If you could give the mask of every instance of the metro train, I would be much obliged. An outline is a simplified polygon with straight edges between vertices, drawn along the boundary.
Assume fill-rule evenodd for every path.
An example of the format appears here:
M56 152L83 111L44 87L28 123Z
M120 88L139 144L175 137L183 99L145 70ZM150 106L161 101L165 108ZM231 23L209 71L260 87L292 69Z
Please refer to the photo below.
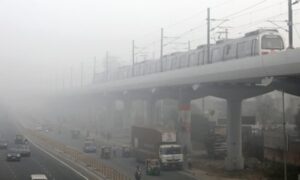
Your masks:
M123 66L119 68L112 71L99 73L96 77L95 82L96 83L115 80L120 80L128 78L146 75L156 73L170 71L178 69L196 66L213 63L221 62L231 60L244 58L244 57L265 55L285 50L283 39L278 30L274 29L259 29L254 31L246 33L243 37L234 39L230 39L222 40L218 41L210 46L210 56L211 57L207 58L207 45L199 45L196 49L190 50L186 52L177 52L163 56L162 61L158 60L148 60L136 63L132 67L131 65Z

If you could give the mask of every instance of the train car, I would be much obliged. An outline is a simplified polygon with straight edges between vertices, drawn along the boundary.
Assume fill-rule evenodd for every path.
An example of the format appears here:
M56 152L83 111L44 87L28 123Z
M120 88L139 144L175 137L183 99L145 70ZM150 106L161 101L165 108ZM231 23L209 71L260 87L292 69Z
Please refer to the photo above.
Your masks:
M181 68L180 67L180 55L183 53L181 52L175 52L171 54L171 69L173 70Z
M172 69L171 66L172 68L172 54L168 55L163 56L162 62L163 68L164 73L166 71L168 71Z
M189 53L188 52L186 53L182 53L178 55L179 61L179 67L181 68L185 68L189 66Z
M196 49L185 52L177 52L167 55L163 56L162 62L158 60L145 61L134 64L133 69L133 76L140 76L160 72L162 67L163 72L174 70L187 67L191 67L210 63L214 63L226 61L235 59L239 59L251 56L256 56L269 54L278 52L284 50L284 45L283 38L276 29L258 29L258 30L246 33L243 37L234 39L229 39L217 41L216 44L212 44L210 47L210 56L208 60L207 55L207 45L199 45ZM113 71L108 73L108 80L113 80L125 78L128 78L132 76L132 67L129 66L125 68L119 68L118 72Z
M282 36L279 34L278 30L274 29L258 29L260 30L253 31L245 34L245 36L241 38L224 40L219 41L211 47L211 55L210 59L212 63L234 59L238 59L246 57L253 56L264 55L278 52L284 50L284 44Z

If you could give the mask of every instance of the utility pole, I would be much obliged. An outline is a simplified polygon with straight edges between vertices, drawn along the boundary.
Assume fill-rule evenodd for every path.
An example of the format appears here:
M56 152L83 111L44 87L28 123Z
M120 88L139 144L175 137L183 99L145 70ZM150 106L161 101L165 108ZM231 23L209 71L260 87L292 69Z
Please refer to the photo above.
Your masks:
M210 64L210 8L207 8L207 63Z
M63 72L62 75L62 89L65 89L65 72Z
M73 84L73 69L71 65L70 70L70 88L72 88Z
M132 69L131 67L132 72L132 76L134 76L134 71L135 57L135 43L133 39L132 44Z
M108 60L109 54L107 50L106 52L106 59L105 63L106 67L106 80L108 80L108 67L109 69L108 64Z
M282 104L283 120L283 126L284 146L283 150L284 164L284 180L287 180L287 156L288 146L288 142L286 130L286 126L285 111L285 95L284 97L285 93L283 89L282 92Z
M219 33L219 40L221 36L223 34L225 34L225 40L229 39L228 38L228 28L227 27L223 29L225 30L223 31L216 32ZM221 28L221 27L220 26L220 28Z
M288 36L289 40L289 44L288 48L291 49L295 48L293 46L293 15L292 4L292 0L288 0L288 26L289 38Z
M84 69L84 65L82 61L81 64L81 74L80 78L81 76L80 83L81 89L83 86L83 77Z
M163 43L164 35L164 30L165 29L161 28L161 42L160 57L160 70L162 73L163 69L163 61L162 63L163 57L163 49L164 43L163 45L164 41Z
M93 70L93 82L95 82L96 74L96 56L94 57Z

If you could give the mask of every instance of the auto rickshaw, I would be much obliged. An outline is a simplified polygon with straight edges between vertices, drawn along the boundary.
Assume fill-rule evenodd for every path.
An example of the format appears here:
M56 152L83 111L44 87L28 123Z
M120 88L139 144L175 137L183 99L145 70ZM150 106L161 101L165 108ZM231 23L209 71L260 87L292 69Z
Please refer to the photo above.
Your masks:
M146 159L145 164L145 168L147 176L148 175L155 175L159 176L160 174L160 163L158 159Z
M122 157L130 157L131 155L131 151L130 147L126 146L122 146Z
M106 159L110 159L111 157L112 148L108 146L103 146L105 147L101 147L101 158Z

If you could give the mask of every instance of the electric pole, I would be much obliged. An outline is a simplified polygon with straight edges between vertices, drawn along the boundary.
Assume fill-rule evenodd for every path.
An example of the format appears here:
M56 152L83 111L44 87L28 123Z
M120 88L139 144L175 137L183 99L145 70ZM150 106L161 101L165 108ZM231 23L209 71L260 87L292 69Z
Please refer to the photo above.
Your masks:
M65 73L63 71L62 76L62 89L65 89Z
M288 146L288 142L286 130L286 126L285 111L285 96L284 98L285 93L283 89L282 92L282 104L283 120L283 126L284 146L283 150L284 164L284 180L287 180L287 156Z
M210 64L210 8L207 8L207 63Z
M131 67L132 72L132 76L134 76L134 71L135 57L135 43L133 39L132 44L132 69Z
M288 26L289 38L288 36L289 40L289 44L288 48L291 49L295 48L293 46L293 15L292 4L292 0L288 0Z
M73 69L71 65L70 70L70 88L72 88L73 84Z
M84 65L82 61L81 63L81 76L80 83L81 89L83 86L83 79Z
M94 57L93 70L93 84L95 82L96 74L96 56Z
M108 57L109 55L107 50L106 52L106 59L105 63L106 67L106 80L108 80L108 67L109 69L108 64Z
M163 45L164 34L164 30L165 29L161 28L161 41L160 56L160 70L162 73L163 69L163 61L162 63L163 57L163 49L164 43Z

